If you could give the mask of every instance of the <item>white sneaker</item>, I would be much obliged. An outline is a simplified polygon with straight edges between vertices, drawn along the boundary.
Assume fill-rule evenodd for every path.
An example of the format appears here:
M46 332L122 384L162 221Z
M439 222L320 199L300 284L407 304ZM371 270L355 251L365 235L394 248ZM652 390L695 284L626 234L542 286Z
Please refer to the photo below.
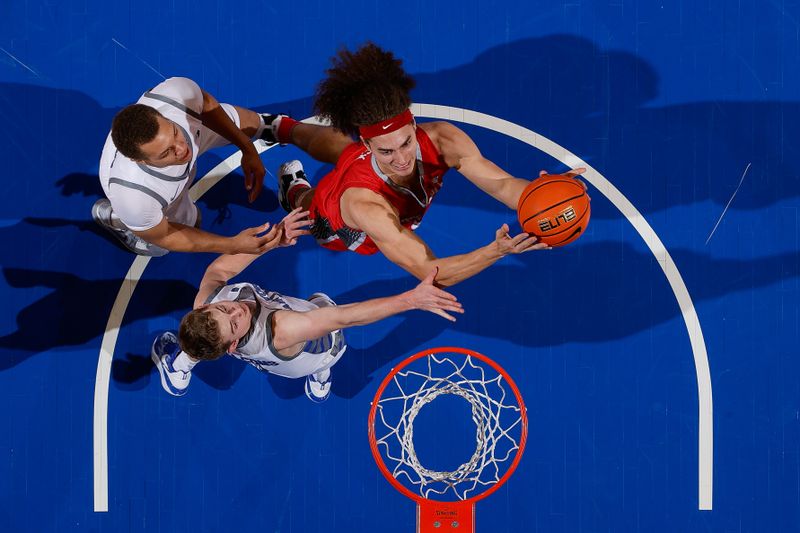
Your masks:
M294 208L289 201L290 196L294 195L296 197L298 191L292 192L297 186L301 189L310 189L311 185L306 176L301 162L297 160L291 160L281 165L278 171L278 197L281 207L287 212L291 212Z
M111 233L114 237L118 239L125 248L138 255L158 257L166 255L169 251L148 242L135 235L131 230L114 226L111 221L111 217L113 209L109 200L105 198L101 198L95 202L91 210L93 220L99 225Z
M175 370L173 366L175 359L181 351L177 337L173 332L167 331L157 336L153 342L151 352L151 357L155 364L159 372L163 389L168 393L174 396L183 396L187 391L191 377L191 372L186 372Z
M305 393L308 398L314 402L321 403L327 400L330 396L332 381L332 374L330 370L326 370L328 377L323 381L319 380L313 375L306 376Z

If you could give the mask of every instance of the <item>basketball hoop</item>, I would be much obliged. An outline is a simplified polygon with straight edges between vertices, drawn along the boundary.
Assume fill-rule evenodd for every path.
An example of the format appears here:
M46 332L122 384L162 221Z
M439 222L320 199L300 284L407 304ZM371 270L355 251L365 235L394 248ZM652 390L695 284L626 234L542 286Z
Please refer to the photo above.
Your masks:
M369 412L368 429L372 454L382 474L400 492L417 503L417 533L440 533L444 531L471 533L475 531L474 508L476 502L490 495L507 481L516 468L524 451L527 435L527 418L524 403L516 384L498 364L482 354L461 348L444 347L423 351L408 358L390 371L377 390ZM420 463L414 445L414 422L421 409L443 395L457 395L469 403L476 428L476 448L470 458L453 471L437 471L429 469Z

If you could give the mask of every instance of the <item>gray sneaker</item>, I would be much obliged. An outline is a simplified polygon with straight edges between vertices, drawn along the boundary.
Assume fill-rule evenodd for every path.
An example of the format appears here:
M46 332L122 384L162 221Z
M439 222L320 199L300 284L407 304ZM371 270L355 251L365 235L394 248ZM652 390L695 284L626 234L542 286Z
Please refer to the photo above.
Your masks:
M138 255L158 257L167 254L169 251L148 242L135 235L131 230L115 227L111 221L111 217L113 210L109 200L105 198L101 198L95 202L91 210L93 220L99 225L108 231L121 242L124 247L130 251Z

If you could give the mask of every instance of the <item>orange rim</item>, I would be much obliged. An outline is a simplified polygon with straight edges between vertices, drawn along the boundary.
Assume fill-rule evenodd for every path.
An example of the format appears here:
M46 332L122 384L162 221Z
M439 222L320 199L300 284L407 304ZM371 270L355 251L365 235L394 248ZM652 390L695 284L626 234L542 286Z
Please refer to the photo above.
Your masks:
M527 415L525 405L516 383L501 366L483 354L467 349L455 347L440 347L419 352L407 358L391 369L378 388L372 402L368 419L368 431L372 455L380 471L395 489L419 504L434 501L413 492L393 477L384 462L379 450L375 433L375 418L379 401L384 391L390 382L398 372L415 361L424 357L444 352L457 353L476 358L487 364L499 373L506 380L514 394L520 408L521 424L521 435L518 450L510 466L499 481L483 492L464 500L457 500L466 503L474 503L490 495L500 488L510 477L516 469L524 451L527 439Z

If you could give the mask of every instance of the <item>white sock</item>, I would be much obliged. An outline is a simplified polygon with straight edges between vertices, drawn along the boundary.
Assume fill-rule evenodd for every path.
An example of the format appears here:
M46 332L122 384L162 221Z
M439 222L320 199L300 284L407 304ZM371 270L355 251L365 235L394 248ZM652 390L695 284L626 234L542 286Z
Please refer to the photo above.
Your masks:
M173 368L178 371L186 372L186 373L190 372L199 361L192 359L186 352L182 351L178 354L173 362Z

